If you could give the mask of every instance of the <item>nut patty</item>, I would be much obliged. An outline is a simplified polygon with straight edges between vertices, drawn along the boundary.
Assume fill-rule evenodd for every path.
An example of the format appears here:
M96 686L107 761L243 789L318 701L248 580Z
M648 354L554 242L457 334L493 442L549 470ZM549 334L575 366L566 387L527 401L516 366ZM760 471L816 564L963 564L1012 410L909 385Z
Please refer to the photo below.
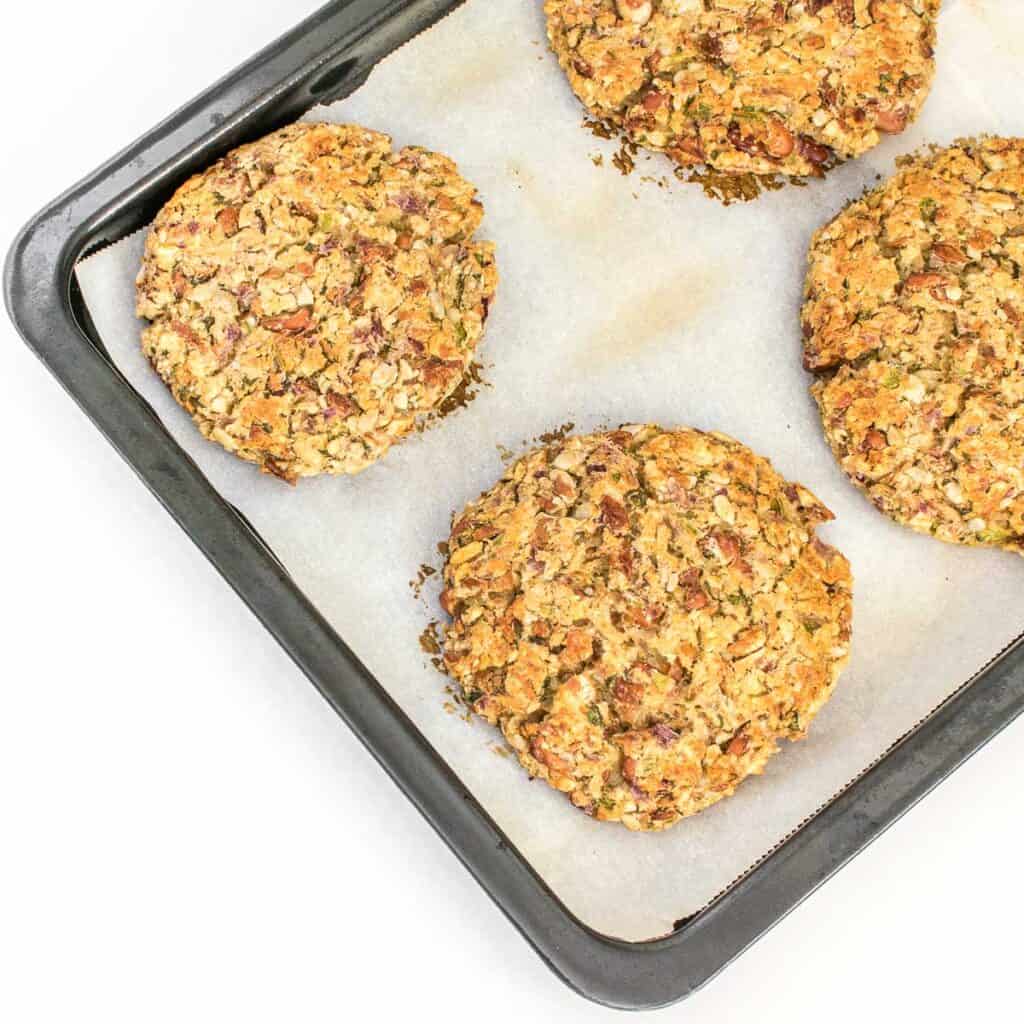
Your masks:
M449 158L413 146L393 153L389 136L350 125L295 124L236 150L185 183L159 213L148 236L137 286L137 313L151 321L141 337L144 353L206 437L288 481L321 473L355 473L372 463L456 388L471 363L497 281L491 244L471 241L483 213L474 191Z
M948 148L901 160L897 175L850 206L813 237L802 313L806 367L819 375L811 387L822 414L826 437L843 469L881 511L898 522L951 542L1024 549L1024 139L962 140Z
M549 40L578 97L593 114L618 126L637 144L666 153L681 166L706 165L721 173L813 175L837 158L856 157L879 143L880 133L898 133L918 115L933 78L934 21L941 0L545 0Z
M765 460L724 434L628 425L610 433L573 437L533 451L512 464L500 481L454 520L440 602L452 618L444 633L444 664L478 714L498 725L530 774L543 778L590 815L641 830L662 829L730 794L746 775L760 772L781 738L799 739L829 696L849 654L852 579L846 558L815 538L815 527L833 516L807 489L784 481Z

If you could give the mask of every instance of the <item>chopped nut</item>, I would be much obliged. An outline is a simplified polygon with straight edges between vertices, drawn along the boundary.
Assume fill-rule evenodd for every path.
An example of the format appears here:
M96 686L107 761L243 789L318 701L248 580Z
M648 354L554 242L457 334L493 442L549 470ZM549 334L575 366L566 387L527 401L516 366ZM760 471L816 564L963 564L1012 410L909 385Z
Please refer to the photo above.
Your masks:
M768 118L767 123L767 129L768 133L765 147L770 156L779 159L789 156L793 149L795 144L793 136L781 122L775 118Z
M888 109L880 107L875 110L874 119L876 127L883 132L896 134L901 132L907 127L908 113L905 108Z
M932 248L932 254L939 262L956 265L963 265L969 262L967 255L957 246L945 243L937 243Z
M616 9L620 17L625 19L635 25L644 25L650 20L653 10L652 0L615 0Z

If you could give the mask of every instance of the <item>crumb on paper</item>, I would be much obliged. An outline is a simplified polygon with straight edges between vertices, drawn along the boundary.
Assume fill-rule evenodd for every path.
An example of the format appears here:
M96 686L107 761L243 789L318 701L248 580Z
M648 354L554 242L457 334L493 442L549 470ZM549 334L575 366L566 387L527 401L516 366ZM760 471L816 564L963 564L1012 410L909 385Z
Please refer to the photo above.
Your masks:
M483 387L491 387L491 385L483 376L484 367L479 361L473 360L468 367L466 373L452 392L430 413L421 422L418 429L422 431L431 428L439 422L457 411L467 407L472 403Z
M548 431L540 434L531 440L534 442L546 445L564 440L571 432L575 427L574 421L568 421Z
M620 149L612 156L612 163L620 172L623 176L627 176L631 174L635 167L635 163L634 156L637 148L630 143L623 141L620 146Z
M409 581L409 586L413 590L414 596L418 598L421 596L423 588L427 581L438 573L439 569L424 562L420 566L414 579Z
M443 662L441 654L442 650L442 628L440 622L436 620L431 620L421 633L419 637L419 645L423 653L427 654L430 664L439 672L444 672Z
M677 168L674 174L679 181L700 185L706 196L717 200L727 207L737 201L748 202L757 198L765 192L777 191L786 185L787 181L776 175L734 174L723 174L710 169L692 170ZM799 186L804 184L803 179L790 179L788 183Z
M449 698L442 704L443 708L447 713L456 715L469 725L473 725L476 719L471 706L463 692L457 687L449 684L443 689Z
M765 193L777 191L788 185L805 187L808 179L798 176L785 177L779 174L724 173L705 166L695 168L675 165L672 169L672 178L685 184L697 184L705 195L727 206L735 202L748 202ZM597 138L619 142L619 147L610 157L611 164L624 176L630 176L636 168L637 159L642 156L646 160L657 159L662 156L652 151L644 151L610 121L584 117L583 124ZM640 174L638 181L664 189L670 188L671 180L666 174ZM591 163L599 167L605 165L602 154L590 154ZM840 162L831 159L822 171L831 170ZM632 192L633 198L638 199L640 194Z

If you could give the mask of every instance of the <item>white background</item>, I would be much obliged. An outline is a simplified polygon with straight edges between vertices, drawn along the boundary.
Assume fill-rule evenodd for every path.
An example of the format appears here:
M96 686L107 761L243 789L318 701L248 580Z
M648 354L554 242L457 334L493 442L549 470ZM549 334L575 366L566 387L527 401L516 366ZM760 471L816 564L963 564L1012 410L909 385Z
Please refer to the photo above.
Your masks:
M0 732L0 1021L323 1021L420 1017L465 1021L613 1019L613 1013L582 1002L551 975L270 639L3 322L7 359L1 379L0 430L7 440L0 529L4 538ZM660 1017L761 1021L958 1020L1014 1011L1018 953L1021 822L1019 725L1011 728L701 993ZM316 6L308 2L287 4L108 2L22 5L6 15L0 78L5 86L6 137L0 151L0 246L42 204ZM124 631L113 635L107 624L114 608Z

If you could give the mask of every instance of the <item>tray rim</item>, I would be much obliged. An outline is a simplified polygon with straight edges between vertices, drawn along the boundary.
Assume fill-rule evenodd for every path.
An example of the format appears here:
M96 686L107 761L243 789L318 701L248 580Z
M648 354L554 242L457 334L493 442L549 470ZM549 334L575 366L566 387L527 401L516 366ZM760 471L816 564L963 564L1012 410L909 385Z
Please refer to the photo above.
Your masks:
M4 267L4 297L11 319L24 340L327 700L556 975L581 995L610 1007L637 1010L666 1006L698 990L1024 710L1024 636L1013 642L888 751L704 909L663 938L633 943L600 934L577 919L540 878L384 689L303 594L242 514L221 496L105 355L77 292L73 271L81 256L129 234L189 171L209 163L229 148L359 88L377 61L454 9L464 0L333 0L209 88L37 213L15 238Z

